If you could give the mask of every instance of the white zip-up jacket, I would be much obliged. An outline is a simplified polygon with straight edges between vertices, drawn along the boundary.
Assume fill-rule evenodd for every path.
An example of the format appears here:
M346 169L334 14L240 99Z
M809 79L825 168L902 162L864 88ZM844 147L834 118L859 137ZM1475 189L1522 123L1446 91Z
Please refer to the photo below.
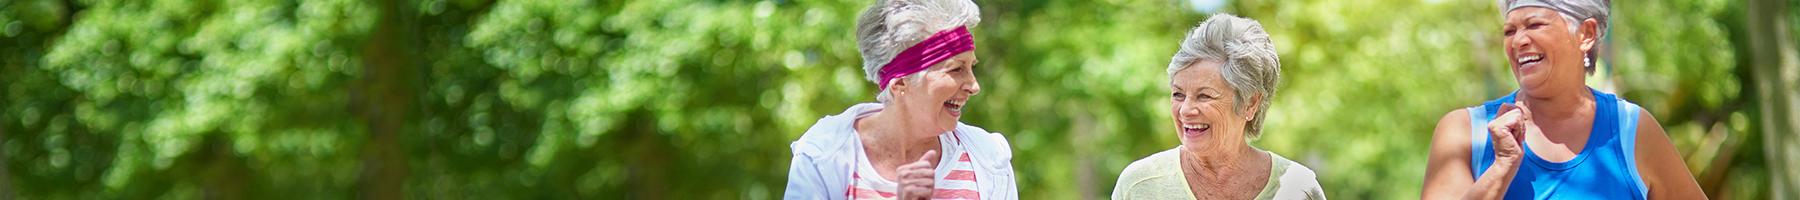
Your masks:
M821 118L802 136L791 144L793 155L789 169L787 185L783 199L824 199L839 200L846 199L859 154L863 145L855 131L854 125L859 115L879 109L883 106L876 103L863 103L852 106L843 113ZM960 147L969 151L979 181L977 191L982 199L1009 200L1018 198L1014 174L1011 163L1012 155L1009 144L1002 134L988 132L980 128L959 122L954 130L948 133L964 140ZM945 142L945 146L956 145Z

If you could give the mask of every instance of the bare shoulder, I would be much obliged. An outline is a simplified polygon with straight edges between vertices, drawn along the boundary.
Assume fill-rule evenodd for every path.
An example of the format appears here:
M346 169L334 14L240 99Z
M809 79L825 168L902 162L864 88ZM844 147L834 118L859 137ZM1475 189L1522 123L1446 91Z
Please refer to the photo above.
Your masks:
M1466 108L1458 108L1447 113L1440 119L1433 134L1429 150L1424 183L1421 189L1421 199L1433 199L1454 198L1461 195L1474 182L1475 178L1470 171L1469 163L1471 158L1470 117Z
M1469 111L1465 108L1458 108L1447 113L1441 118L1436 127L1432 136L1429 159L1434 165L1456 163L1464 163L1462 162L1443 162L1446 161L1465 161L1469 159L1471 148L1471 140L1469 132L1471 126Z
M1706 198L1677 149L1673 145L1666 133L1652 114L1645 110L1640 109L1638 122L1635 154L1641 178L1645 181L1651 199L1702 199Z
M1435 146L1442 145L1450 145L1460 147L1466 151L1469 144L1469 132L1471 125L1469 113L1466 108L1458 108L1447 113L1440 118L1433 135L1433 146L1434 151L1440 149Z
M1657 159L1672 158L1679 161L1678 154L1674 155L1662 155L1667 153L1676 152L1671 141L1657 119L1647 110L1639 109L1638 118L1636 125L1636 138L1635 145L1638 159L1642 160L1649 159Z
M1668 139L1664 130L1660 125L1660 122L1648 110L1642 109L1638 109L1638 116L1637 131L1640 138L1647 137L1654 137L1660 139L1666 143ZM1640 139L1641 144L1643 140Z

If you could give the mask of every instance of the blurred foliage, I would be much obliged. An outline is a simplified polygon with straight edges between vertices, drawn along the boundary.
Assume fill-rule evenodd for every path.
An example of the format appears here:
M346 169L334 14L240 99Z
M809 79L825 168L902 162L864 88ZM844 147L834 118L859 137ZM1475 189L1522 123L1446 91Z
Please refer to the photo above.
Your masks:
M44 47L8 48L6 122L7 136L4 147L19 195L27 197L146 197L197 198L203 196L235 196L242 193L284 192L303 196L330 196L329 191L344 191L356 178L355 158L359 144L358 127L345 110L344 82L354 76L354 51L374 20L367 5L353 1L86 1L78 2L31 1L11 3L40 6L11 8L6 11L45 9L73 15L36 14L16 16L24 20L77 20L27 28L20 44Z
M32 199L350 198L369 187L370 179L400 177L410 198L495 199L768 199L783 192L791 142L820 117L873 98L874 86L863 79L853 34L854 18L871 2L848 0L800 1L639 0L420 0L386 1L322 0L75 1L0 0L0 178L0 194ZM1431 131L1444 112L1503 95L1515 88L1499 46L1499 11L1491 1L1230 1L1219 10L1260 20L1276 42L1285 75L1269 115L1268 134L1253 143L1314 168L1329 197L1354 199L1409 199L1417 196ZM984 93L974 98L965 122L1006 134L1013 145L1020 192L1025 199L1105 197L1128 162L1177 145L1169 119L1165 68L1183 33L1207 17L1189 1L1157 0L1056 1L980 0L984 20L975 30ZM1619 2L1614 6L1613 59L1589 82L1645 106L1662 122L1711 196L1739 199L1767 199L1768 175L1756 134L1743 61L1743 5L1733 0ZM386 105L353 100L361 89L380 86L358 80L395 78L364 73L370 62L416 59L417 99L403 99L416 110L396 141L372 140L374 119L361 114ZM400 146L405 176L381 176L367 169L369 146ZM371 41L378 28L395 28L407 43ZM369 50L389 44L405 45L397 58ZM402 5L386 9L377 2Z

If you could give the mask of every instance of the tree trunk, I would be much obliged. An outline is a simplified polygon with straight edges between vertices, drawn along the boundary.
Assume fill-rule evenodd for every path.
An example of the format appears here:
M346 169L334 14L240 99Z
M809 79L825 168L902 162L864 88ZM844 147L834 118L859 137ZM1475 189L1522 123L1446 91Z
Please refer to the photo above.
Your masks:
M1772 199L1789 199L1800 198L1800 164L1800 137L1793 134L1800 130L1800 105L1795 104L1800 97L1800 53L1796 49L1789 21L1786 0L1749 0L1747 7L1746 32L1749 37L1751 67L1757 101L1760 102L1759 127L1770 174Z
M409 119L419 110L415 104L420 79L415 55L418 29L413 9L407 9L405 0L377 0L380 17L377 26L364 48L364 67L362 77L352 87L352 107L366 124L369 138L362 148L362 169L358 182L358 199L404 199L404 188L408 171L405 146L401 138L414 130Z

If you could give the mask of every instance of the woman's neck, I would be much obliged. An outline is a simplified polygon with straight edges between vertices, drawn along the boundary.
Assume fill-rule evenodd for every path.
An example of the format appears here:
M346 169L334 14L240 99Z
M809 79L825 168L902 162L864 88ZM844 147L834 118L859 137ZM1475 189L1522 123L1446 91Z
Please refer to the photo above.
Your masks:
M1187 173L1201 175L1201 177L1216 177L1225 178L1229 174L1242 174L1256 168L1259 163L1265 162L1266 157L1260 151L1246 145L1225 148L1231 149L1222 153L1210 153L1182 151L1183 172Z
M1591 119L1594 113L1595 101L1593 94L1589 92L1585 85L1559 90L1550 95L1542 96L1521 95L1519 99L1523 107L1530 110L1532 121L1540 126L1559 127L1569 124L1591 123L1587 121L1580 121L1580 119Z
M870 159L871 163L880 166L897 166L915 161L927 151L941 149L941 144L935 134L926 124L912 124L918 120L908 117L900 109L876 111L868 117L856 120L855 127L864 146L864 150Z

